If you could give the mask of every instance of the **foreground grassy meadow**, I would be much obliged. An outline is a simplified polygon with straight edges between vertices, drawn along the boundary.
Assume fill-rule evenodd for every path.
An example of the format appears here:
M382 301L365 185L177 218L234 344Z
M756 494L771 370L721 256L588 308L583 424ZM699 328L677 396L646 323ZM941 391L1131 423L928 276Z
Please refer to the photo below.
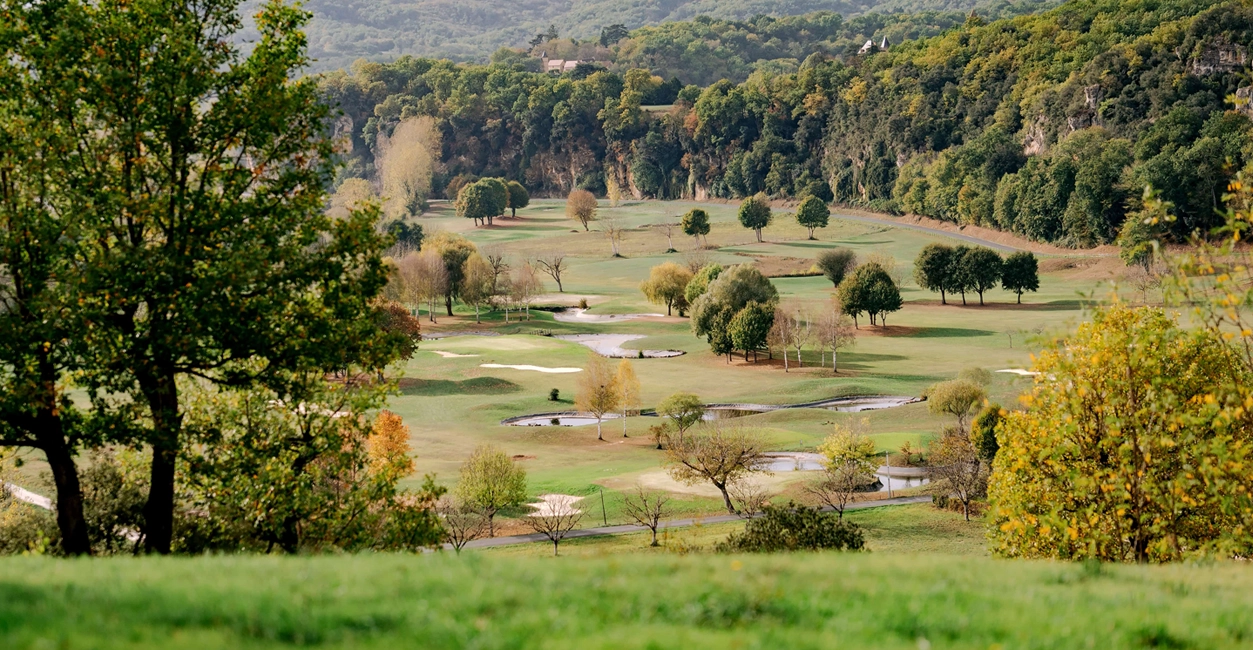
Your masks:
M488 442L501 446L527 468L532 494L555 492L597 497L595 517L589 516L583 525L620 522L620 491L639 483L676 492L676 514L716 513L722 508L707 488L681 486L668 480L647 431L651 418L629 418L624 439L621 420L605 422L606 442L596 441L595 427L516 427L499 424L507 417L572 409L577 375L485 367L481 364L582 367L591 353L585 346L542 334L600 333L644 335L624 345L629 349L678 349L687 354L674 358L632 360L641 381L644 409L679 390L693 391L707 402L795 403L847 395L918 395L929 385L973 366L994 370L1027 367L1039 341L1067 330L1083 318L1085 300L1106 298L1121 266L1107 251L1083 254L1041 254L1041 290L1017 305L1013 294L996 289L987 293L983 307L972 293L965 308L956 295L943 307L938 295L919 289L912 279L912 260L928 242L965 243L952 237L850 215L817 232L818 241L806 241L806 231L779 209L761 244L735 220L735 205L699 204L711 214L708 257L723 264L756 263L766 270L807 270L818 251L836 246L854 249L862 259L874 255L891 259L906 305L882 328L862 323L855 346L840 352L840 374L818 367L818 351L805 350L803 367L785 371L778 359L754 363L714 356L703 340L692 335L685 317L649 318L608 323L556 321L549 311L532 310L530 321L504 323L502 313L484 314L482 324L475 323L472 311L458 306L456 317L422 322L427 340L403 370L401 392L389 404L410 426L419 475L432 472L443 485L453 484L459 465L477 444ZM628 202L617 208L600 208L628 225L621 258L610 258L610 245L593 222L590 233L564 215L563 201L538 200L513 219L498 219L494 227L478 228L439 205L420 221L428 234L441 229L460 233L481 247L497 247L515 262L551 250L565 251L571 262L561 294L549 278L541 306L573 306L585 298L592 314L658 313L665 309L648 303L638 287L652 266L668 261L681 263L697 242L677 232L672 241L680 253L666 253L669 241L650 225L673 220L696 204L677 202ZM918 404L854 415L819 409L778 411L745 417L743 422L766 429L780 451L812 450L840 419L865 417L880 451L894 451L908 440L916 449L947 422ZM821 276L772 278L785 304L816 307L830 300L831 284ZM1030 379L996 372L989 394L1010 407ZM782 498L798 497L802 471L763 479ZM547 400L552 388L560 390L560 402ZM500 336L468 335L488 331Z
M313 647L328 648L874 648L878 649L1099 648L1241 648L1253 643L1253 568L1243 565L1147 567L1018 562L930 555L836 554L765 556L698 555L544 560L463 554L412 556L136 558L101 560L7 559L0 574L0 648L184 649Z

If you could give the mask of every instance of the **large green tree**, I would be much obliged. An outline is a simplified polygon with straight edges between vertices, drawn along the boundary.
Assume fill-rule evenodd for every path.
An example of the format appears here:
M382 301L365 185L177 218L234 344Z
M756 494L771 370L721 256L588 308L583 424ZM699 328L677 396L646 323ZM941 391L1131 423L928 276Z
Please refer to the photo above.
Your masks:
M814 229L827 227L830 215L830 211L825 202L816 196L810 195L803 199L797 209L796 215L797 221L800 225L808 229L808 239L814 240Z
M1039 288L1038 263L1034 254L1024 251L1019 251L1007 257L1003 265L1001 281L1004 290L1016 293L1017 297L1017 303L1021 304L1021 298L1024 291L1036 292Z
M1003 261L999 254L987 247L977 247L968 251L961 259L961 274L969 279L969 285L971 289L978 293L981 307L984 303L984 292L989 289L994 288L1001 279L1003 271Z
M762 242L762 229L768 226L772 220L772 211L765 195L757 195L746 199L742 202L738 212L738 219L743 227L753 230L758 242Z
M333 173L334 147L326 125L330 115L312 79L293 79L306 62L303 27L309 14L278 3L267 4L255 17L259 36L246 56L233 40L240 27L237 0L105 2L61 4L56 12L43 12L32 30L37 40L57 47L27 49L24 68L45 85L39 98L50 127L64 130L77 144L56 160L69 201L82 219L82 277L77 309L94 324L83 344L90 347L93 368L81 380L98 395L130 395L144 412L147 433L137 440L152 448L150 488L142 534L146 550L165 554L171 548L176 460L183 445L184 403L177 384L184 376L236 386L283 381L284 370L382 366L393 358L396 346L378 330L372 301L387 280L381 253L388 240L376 231L377 209L358 210L339 220L325 216L326 187Z
M76 349L87 321L77 317L75 294L81 274L76 262L82 229L81 216L65 199L58 163L74 146L48 117L38 99L55 79L26 74L22 61L47 51L52 57L61 44L43 39L40 30L41 13L6 4L5 29L0 30L0 47L10 55L0 61L0 446L24 446L38 449L47 461L56 493L55 509L62 553L83 554L91 551L76 455L88 434L84 414L69 397L68 373L83 369L81 349Z
M934 243L925 246L919 253L914 262L914 277L919 286L930 291L937 291L941 293L942 304L947 304L946 294L950 285L949 277L953 271L954 248L946 245Z

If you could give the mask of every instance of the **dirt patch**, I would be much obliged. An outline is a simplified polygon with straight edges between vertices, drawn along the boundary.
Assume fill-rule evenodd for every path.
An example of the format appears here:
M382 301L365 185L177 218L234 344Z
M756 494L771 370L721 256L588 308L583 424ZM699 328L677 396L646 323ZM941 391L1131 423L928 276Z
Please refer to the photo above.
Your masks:
M869 325L863 325L856 330L856 336L863 336L898 337L909 337L918 336L924 333L928 328L894 325L887 326Z
M814 270L814 260L803 258L742 253L736 254L753 259L756 267L765 277L797 277L820 276L821 272Z
M528 455L517 454L510 457L515 461L535 460L537 458L536 456Z

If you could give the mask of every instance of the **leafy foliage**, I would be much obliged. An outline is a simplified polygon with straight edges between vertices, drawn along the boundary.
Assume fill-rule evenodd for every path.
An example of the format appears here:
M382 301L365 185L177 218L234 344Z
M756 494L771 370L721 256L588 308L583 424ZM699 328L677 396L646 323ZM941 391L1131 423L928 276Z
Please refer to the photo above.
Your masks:
M832 282L834 287L838 287L844 280L849 271L855 267L856 261L856 255L852 250L844 248L837 248L822 251L817 257L816 264L826 278Z
M785 505L765 505L761 516L749 520L742 534L733 534L716 548L723 552L741 552L772 553L794 551L839 550L859 551L864 547L864 538L859 526L832 514L822 512L818 509L789 502Z
M1248 386L1248 372L1217 332L1206 329L1183 330L1159 310L1116 306L1100 310L1062 345L1056 343L1040 355L1033 369L1041 373L1032 391L1022 398L1028 410L1010 413L997 430L1000 444L989 489L993 520L991 535L995 553L1012 557L1091 558L1114 561L1166 561L1248 547L1249 496L1230 481L1245 464L1253 433L1246 418L1233 418L1223 409L1236 386Z

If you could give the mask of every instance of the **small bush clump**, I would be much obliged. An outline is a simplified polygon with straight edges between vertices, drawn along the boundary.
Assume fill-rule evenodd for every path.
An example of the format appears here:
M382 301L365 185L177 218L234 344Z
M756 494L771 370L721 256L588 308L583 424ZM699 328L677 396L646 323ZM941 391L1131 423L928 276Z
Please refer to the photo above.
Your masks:
M864 546L864 535L857 525L843 520L831 513L826 513L815 507L802 506L790 502L782 506L768 505L763 508L762 515L747 522L744 534L731 534L726 541L717 545L716 549L721 552L776 552L806 550L861 550Z

